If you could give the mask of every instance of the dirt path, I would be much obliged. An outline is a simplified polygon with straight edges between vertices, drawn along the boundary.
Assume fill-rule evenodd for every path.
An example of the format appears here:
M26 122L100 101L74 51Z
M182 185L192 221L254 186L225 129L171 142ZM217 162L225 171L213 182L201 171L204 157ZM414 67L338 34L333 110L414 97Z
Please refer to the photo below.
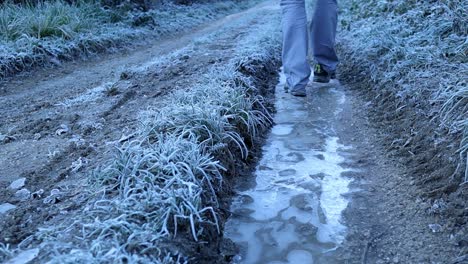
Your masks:
M445 263L455 254L453 242L448 234L438 228L437 218L427 213L435 208L416 195L416 187L404 168L386 155L382 143L366 117L368 104L335 80L329 85L310 84L307 99L293 97L282 90L282 83L277 88L275 126L264 148L263 156L258 165L255 184L252 179L239 182L239 195L234 201L231 210L233 214L226 227L226 235L239 245L241 252L236 261L246 263ZM214 65L222 65L232 58L237 43L243 42L253 26L260 26L269 22L261 19L263 12L279 12L277 3L268 1L244 12L232 15L188 34L166 39L125 55L114 54L84 62L75 62L58 69L39 71L28 77L17 77L2 84L0 92L0 188L7 191L0 193L0 205L8 203L13 207L7 214L0 214L0 242L26 247L35 241L23 240L36 232L39 227L67 217L73 212L81 209L88 196L82 188L93 170L106 164L118 142L128 140L139 125L139 116L147 109L162 106L172 91L187 89ZM8 187L13 180L26 178L24 190L17 193Z
M208 25L189 34L164 40L138 51L124 55L117 54L86 62L76 62L59 69L38 71L29 77L17 77L2 84L0 102L0 136L0 188L7 191L0 193L0 204L7 203L18 207L1 219L0 226L2 233L0 242L15 245L31 234L45 221L80 207L76 200L85 202L86 196L80 188L86 181L89 174L111 157L117 142L128 139L138 125L139 115L149 107L156 107L163 104L167 94L178 89L186 89L197 82L197 78L215 64L222 64L231 58L237 42L242 42L246 31L257 23L262 11L271 7L271 3L263 3L246 11L232 15ZM18 178L26 178L25 189L34 194L25 201L7 186ZM51 200L49 204L44 203L44 197L54 197L58 189L61 198ZM83 199L69 199L78 196Z

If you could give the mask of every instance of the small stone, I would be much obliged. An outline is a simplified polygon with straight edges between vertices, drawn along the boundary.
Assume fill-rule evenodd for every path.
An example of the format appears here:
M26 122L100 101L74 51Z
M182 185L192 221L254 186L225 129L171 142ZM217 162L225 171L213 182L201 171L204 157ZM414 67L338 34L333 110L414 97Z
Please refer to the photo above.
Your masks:
M68 132L69 132L69 129L67 125L63 124L61 124L59 129L57 129L55 133L59 136Z
M16 190L21 188L24 187L26 179L26 178L23 177L23 178L18 179L12 182L9 187L11 189Z
M31 196L34 200L35 199L41 198L41 197L44 192L44 190L42 189L39 190L31 194Z
M429 224L429 228L431 229L433 233L441 232L442 230L442 226L439 224Z
M29 199L31 195L30 191L25 188L24 188L20 190L18 190L15 194L15 198L19 199L21 201L25 201Z
M9 203L3 203L5 204L1 204L0 207L0 214L3 214L10 210L15 209L16 207L16 206Z
M34 140L38 140L43 136L39 133L35 133L34 136Z

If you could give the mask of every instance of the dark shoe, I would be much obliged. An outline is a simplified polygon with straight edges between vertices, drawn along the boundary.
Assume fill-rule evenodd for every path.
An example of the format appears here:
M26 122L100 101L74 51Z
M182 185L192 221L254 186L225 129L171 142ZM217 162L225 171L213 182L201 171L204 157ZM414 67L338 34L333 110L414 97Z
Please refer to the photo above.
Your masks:
M300 97L306 97L306 91L305 89L301 89L299 90L295 90L291 91L291 93L293 96Z
M325 83L329 83L330 81L331 76L328 72L324 70L322 65L320 64L316 64L314 68L314 75L313 80L314 82Z

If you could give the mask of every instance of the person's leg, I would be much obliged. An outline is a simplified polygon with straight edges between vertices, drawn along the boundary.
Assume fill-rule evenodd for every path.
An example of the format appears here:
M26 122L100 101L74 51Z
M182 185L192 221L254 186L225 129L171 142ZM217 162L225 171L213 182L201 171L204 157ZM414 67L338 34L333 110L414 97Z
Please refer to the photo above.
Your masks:
M307 37L307 19L304 0L281 0L282 13L283 47L282 56L284 72L287 80L287 85L291 91L304 91L309 79L311 73L310 66L307 61L307 50L308 46Z
M316 6L312 21L311 28L312 48L314 59L317 63L323 66L324 70L330 73L335 71L338 63L338 58L335 49L335 39L337 27L338 8L337 4L337 0L317 0Z

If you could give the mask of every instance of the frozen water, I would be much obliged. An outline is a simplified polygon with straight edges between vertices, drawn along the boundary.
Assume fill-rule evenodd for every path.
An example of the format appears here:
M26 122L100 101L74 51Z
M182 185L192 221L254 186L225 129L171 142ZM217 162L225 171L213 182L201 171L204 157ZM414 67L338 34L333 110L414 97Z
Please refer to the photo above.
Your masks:
M302 250L293 250L295 251L291 251L288 255L288 260L290 264L302 263L313 264L313 258L310 252Z
M283 89L284 78L282 74L277 89L275 124L263 149L263 154L256 171L256 187L242 192L233 202L231 211L246 211L249 217L235 215L227 222L225 231L228 237L244 247L241 258L243 263L314 263L314 258L318 259L342 242L347 231L340 216L349 203L342 195L349 192L350 179L343 177L342 173L351 170L339 166L346 158L340 153L349 147L340 144L329 121L316 115L318 110L338 114L346 101L345 94L333 88L321 95L322 105L314 105L285 93ZM249 203L242 202L243 197L249 197ZM304 225L308 231L302 232Z
M289 135L293 130L293 125L287 124L279 124L281 125L277 125L272 128L272 133L278 136L282 136Z

